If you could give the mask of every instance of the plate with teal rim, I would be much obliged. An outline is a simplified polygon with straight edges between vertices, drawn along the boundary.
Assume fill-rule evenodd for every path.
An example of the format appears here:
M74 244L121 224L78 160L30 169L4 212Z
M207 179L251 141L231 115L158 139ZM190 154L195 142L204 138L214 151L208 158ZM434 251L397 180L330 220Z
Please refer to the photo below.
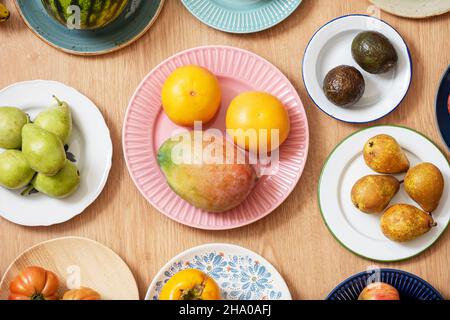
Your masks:
M100 55L118 50L130 44L140 38L151 26L158 16L164 4L164 0L145 1L139 0L130 0L125 9L119 17L109 24L102 28L93 30L70 30L56 20L48 14L41 1L16 0L15 3L20 15L30 30L46 43L58 49L68 53L79 55Z
M295 11L303 0L203 0L182 0L182 2L189 12L202 22L211 27L218 30L231 33L249 33L258 32L273 27L284 20Z
M172 258L158 273L153 280L147 292L145 300L158 300L162 289L171 277L180 271L187 269L196 269L205 273L214 280L220 288L222 300L292 300L289 290L283 278L271 263L256 253L242 247L236 245L220 243L212 243L198 246L187 250Z
M390 262L403 260L411 258L421 253L433 245L445 231L450 221L450 199L449 195L450 181L450 166L446 157L438 147L429 139L417 131L404 127L392 125L379 125L357 131L340 142L330 154L323 167L318 186L318 201L323 220L331 233L340 244L350 251L364 258L375 261ZM438 207L432 214L433 218L437 225L423 235L411 241L401 243L392 241L383 234L380 227L380 219L382 214L367 214L360 211L354 206L351 200L351 191L354 184L361 178L367 175L377 174L366 165L363 156L363 147L368 140L379 134L389 135L396 139L408 157L411 167L423 162L429 162L437 166L444 176L445 186L443 194ZM418 207L401 186L399 191L389 204L408 204ZM404 174L393 175L401 182L404 178Z
M444 300L441 294L426 281L415 275L401 270L383 268L381 269L373 269L356 274L348 278L341 283L327 296L326 300L352 301L357 300L364 288L371 283L378 282L382 282L391 285L399 292L400 300Z

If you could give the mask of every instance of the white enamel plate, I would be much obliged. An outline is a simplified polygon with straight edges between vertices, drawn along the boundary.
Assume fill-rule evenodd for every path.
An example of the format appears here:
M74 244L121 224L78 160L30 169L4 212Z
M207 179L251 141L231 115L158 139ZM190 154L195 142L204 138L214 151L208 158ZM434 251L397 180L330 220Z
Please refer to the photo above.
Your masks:
M303 62L303 79L309 96L320 109L330 116L342 121L354 123L364 123L377 120L387 115L398 106L406 95L410 85L412 73L412 63L408 47L398 32L385 22L374 17L363 15L349 15L332 20L319 29L312 38L305 51ZM398 60L396 67L387 73L375 75L365 71L354 61L351 51L351 44L356 35L363 31L378 31L387 37L396 49ZM323 81L328 71L340 65L348 65L356 67L362 74L365 80L365 91L363 97L353 106L344 108L335 105L328 100L323 91Z
M54 199L38 193L27 196L21 196L20 191L12 191L0 187L0 215L4 218L18 224L28 226L46 226L64 222L83 212L100 194L107 180L111 166L112 156L112 144L109 131L101 113L91 100L76 90L63 84L52 81L37 80L17 83L0 91L0 106L13 106L23 109L33 119L43 108L56 104L51 95L55 95L61 100L65 101L70 105L73 119L73 130L71 139L69 143L69 151L75 156L76 164L80 172L81 182L77 191L66 199Z
M152 282L146 295L146 300L158 300L162 288L169 279L178 272L188 268L201 270L206 273L215 280L221 289L221 298L224 300L292 300L291 295L285 282L277 270L269 262L259 255L249 250L239 246L228 244L213 243L192 248L181 253L172 259L161 269Z
M450 220L450 200L448 196L450 181L450 168L446 158L443 154L429 139L415 131L407 128L394 126L377 126L359 131L343 140L330 155L323 168L319 183L318 198L324 221L335 238L345 247L356 254L372 260L381 261L394 261L406 259L415 256L430 247L445 230ZM437 166L444 175L445 183L445 189L439 206L433 213L433 218L437 223L437 227L433 228L427 233L412 241L404 243L397 243L390 240L383 235L380 228L380 214L365 214L356 209L351 201L351 190L355 182L360 178L369 174L376 174L365 163L362 153L363 147L367 140L379 134L388 134L395 138L405 151L412 166L422 162L430 162ZM417 206L408 196L402 186L399 191L390 204L405 203ZM399 180L403 180L404 174L396 176Z

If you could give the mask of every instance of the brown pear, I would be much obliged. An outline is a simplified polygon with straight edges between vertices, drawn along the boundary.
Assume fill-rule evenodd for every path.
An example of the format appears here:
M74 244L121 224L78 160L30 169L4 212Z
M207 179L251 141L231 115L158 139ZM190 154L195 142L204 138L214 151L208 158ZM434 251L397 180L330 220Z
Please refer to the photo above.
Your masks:
M384 235L390 239L397 242L404 242L412 240L428 232L432 227L437 226L431 215L413 206L406 204L396 204L387 209L381 218L381 229Z
M398 192L400 185L399 181L394 177L387 175L368 175L358 180L353 187L351 193L351 199L356 208L365 213L380 213L387 207L392 199Z
M364 146L363 154L366 164L375 172L387 174L395 174L405 172L409 169L410 163L398 142L391 136L384 134L380 134L369 139Z
M408 170L404 180L405 190L414 201L419 204L421 208L427 212L432 212L438 207L444 188L444 179L440 170L434 165L430 163L421 163Z

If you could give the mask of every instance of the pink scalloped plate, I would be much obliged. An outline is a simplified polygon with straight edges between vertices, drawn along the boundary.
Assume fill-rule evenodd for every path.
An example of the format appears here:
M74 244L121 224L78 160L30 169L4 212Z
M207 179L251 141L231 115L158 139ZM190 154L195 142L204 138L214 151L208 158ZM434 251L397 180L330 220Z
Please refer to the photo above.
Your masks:
M200 229L217 230L232 229L252 223L264 217L276 209L287 197L295 187L303 171L308 154L309 134L307 118L301 101L295 89L289 81L275 66L253 53L240 49L224 46L205 46L187 50L177 54L164 61L150 72L138 87L129 104L125 119L122 133L124 154L128 169L135 184L146 199L161 212L170 218L183 224ZM168 75L178 67L190 64L199 65L208 69L218 77L222 91L222 104L219 113L207 127L217 128L224 131L226 109L233 98L241 92L252 90L269 92L280 99L288 110L291 123L291 130L288 138L280 148L280 160L277 174L264 176L259 179L254 189L243 203L232 210L222 213L210 213L196 208L182 199L171 190L158 166L156 159L157 150L164 141L171 136L178 127L168 119L161 107L161 88Z

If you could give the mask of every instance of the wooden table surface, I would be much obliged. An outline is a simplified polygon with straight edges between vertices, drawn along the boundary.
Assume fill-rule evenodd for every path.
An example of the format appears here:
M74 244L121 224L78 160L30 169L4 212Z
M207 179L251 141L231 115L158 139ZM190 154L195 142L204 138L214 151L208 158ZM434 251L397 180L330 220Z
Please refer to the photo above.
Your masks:
M295 299L322 299L339 283L347 277L374 264L347 251L332 236L323 222L318 208L316 189L322 165L328 154L339 141L354 131L367 126L341 123L327 116L314 106L306 93L301 74L301 62L306 44L317 28L335 17L351 13L368 13L370 2L359 0L305 0L287 20L272 29L251 35L231 35L212 29L193 18L178 0L167 0L161 14L151 29L139 40L130 46L114 53L96 57L80 57L63 53L45 44L29 31L18 15L11 0L5 0L12 12L10 22L0 24L0 88L18 81L37 79L57 80L76 88L93 100L101 110L111 131L114 148L113 166L105 189L96 202L82 214L63 224L50 227L27 228L0 219L0 274L4 273L9 264L25 249L44 240L69 235L88 237L107 245L122 257L135 275L142 299L154 275L172 257L185 249L205 243L224 242L241 245L262 255L274 264L285 279ZM229 231L201 231L179 224L161 214L146 202L132 182L125 165L121 144L121 129L128 101L143 77L162 60L181 50L207 44L225 44L250 50L269 60L284 72L298 90L307 113L310 130L310 153L304 172L297 186L285 202L269 216L249 226ZM450 31L450 14L423 20L404 19L382 12L380 17L392 25L403 35L411 50L414 67L412 86L407 97L399 108L389 116L376 122L380 124L402 124L423 132L444 149L435 123L434 100L439 79L450 62L450 48L448 42ZM449 300L450 296L450 233L448 229L438 242L421 255L403 262L378 265L402 269L414 273L428 281Z

